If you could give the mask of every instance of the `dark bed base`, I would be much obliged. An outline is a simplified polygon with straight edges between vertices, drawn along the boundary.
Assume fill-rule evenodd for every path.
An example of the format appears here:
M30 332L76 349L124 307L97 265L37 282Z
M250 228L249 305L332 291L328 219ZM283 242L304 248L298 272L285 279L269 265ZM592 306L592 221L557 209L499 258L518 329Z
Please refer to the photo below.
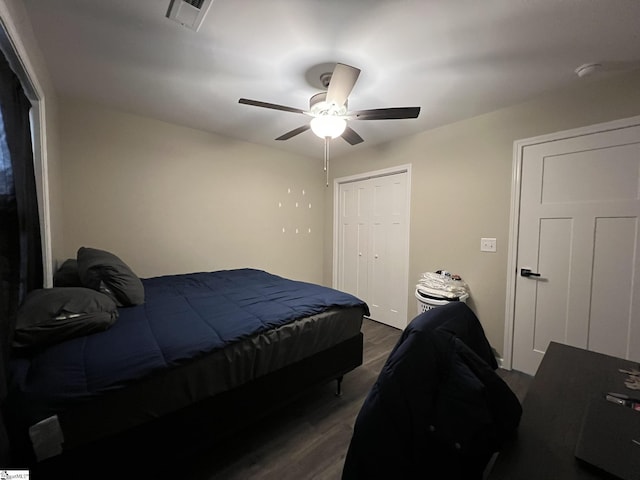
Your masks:
M340 383L342 376L361 365L363 361L363 333L359 334L335 346L229 391L220 394L143 425L98 441L66 450L60 455L31 465L31 470L36 478L58 478L53 475L68 475L63 478L76 478L72 474L95 469L97 464L121 474L120 466L145 464L145 460L154 461L163 458L179 459L204 444L212 445L250 425L266 415L272 414L313 387L337 379L336 393L340 395Z

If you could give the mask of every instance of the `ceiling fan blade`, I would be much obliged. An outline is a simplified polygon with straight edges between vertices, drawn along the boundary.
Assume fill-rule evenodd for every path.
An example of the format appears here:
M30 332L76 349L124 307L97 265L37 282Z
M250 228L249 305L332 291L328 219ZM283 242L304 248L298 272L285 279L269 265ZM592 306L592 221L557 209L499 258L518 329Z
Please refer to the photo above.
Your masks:
M418 118L420 111L420 107L398 107L394 108L385 108L364 110L348 112L348 116L354 119L363 120L374 120L397 119L401 119Z
M289 139L310 129L310 125L306 123L306 125L301 126L286 133L275 139L278 140L285 140Z
M331 76L327 92L326 101L329 103L334 103L339 106L344 105L356 82L361 71L360 69L345 64L337 63Z
M348 126L345 129L345 130L341 136L346 141L351 145L355 145L363 142L364 141L361 136Z
M249 105L278 110L288 112L305 114L306 112L301 109L275 104L259 101L244 98L240 98L238 103Z

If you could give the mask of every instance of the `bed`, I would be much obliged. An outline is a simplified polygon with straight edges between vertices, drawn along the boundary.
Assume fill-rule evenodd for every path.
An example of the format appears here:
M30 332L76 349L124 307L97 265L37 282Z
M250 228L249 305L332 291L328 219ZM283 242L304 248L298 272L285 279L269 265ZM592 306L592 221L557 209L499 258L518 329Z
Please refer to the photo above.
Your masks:
M362 364L363 344L361 329L363 318L370 313L365 302L349 294L315 284L287 279L259 269L239 269L171 275L139 279L129 270L140 296L132 302L117 294L124 281L104 282L104 273L92 290L113 298L117 311L105 323L103 310L95 314L103 322L87 334L77 333L36 349L17 349L10 363L10 389L5 411L14 445L22 458L32 464L63 462L65 458L85 458L89 455L119 455L135 450L139 456L142 444L156 455L179 446L166 439L203 436L220 438L281 407L300 393L320 383L336 380L339 395L341 377ZM73 286L54 287L55 291L72 292ZM81 284L90 284L85 270Z

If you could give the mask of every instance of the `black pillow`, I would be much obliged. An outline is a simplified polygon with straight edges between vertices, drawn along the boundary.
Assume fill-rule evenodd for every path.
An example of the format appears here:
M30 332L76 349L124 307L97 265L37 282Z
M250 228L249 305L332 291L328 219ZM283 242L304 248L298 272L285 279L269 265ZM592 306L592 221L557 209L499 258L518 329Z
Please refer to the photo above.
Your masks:
M13 347L19 349L38 349L80 336L106 330L118 319L118 311L115 302L108 296L91 289L80 287L55 287L34 290L29 293L18 310L13 343Z
M81 287L82 285L78 271L77 259L66 259L54 274L53 279L53 287Z
M112 253L94 248L82 247L77 252L78 271L83 286L102 292L113 298L118 306L130 306L144 303L144 288L141 281L125 262Z

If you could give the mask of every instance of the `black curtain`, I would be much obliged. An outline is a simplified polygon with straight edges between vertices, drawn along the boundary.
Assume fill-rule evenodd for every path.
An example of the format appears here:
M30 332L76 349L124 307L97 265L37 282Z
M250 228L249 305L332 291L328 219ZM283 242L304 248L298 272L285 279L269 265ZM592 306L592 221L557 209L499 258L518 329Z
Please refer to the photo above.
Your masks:
M25 94L20 81L13 71L4 55L0 54L0 255L0 381L0 403L4 403L7 392L7 369L17 309L29 291L43 286L43 269L39 214L37 199L29 113L32 105ZM0 458L6 458L9 449L2 451L7 442L0 441ZM6 439L2 423L0 425L0 440Z

